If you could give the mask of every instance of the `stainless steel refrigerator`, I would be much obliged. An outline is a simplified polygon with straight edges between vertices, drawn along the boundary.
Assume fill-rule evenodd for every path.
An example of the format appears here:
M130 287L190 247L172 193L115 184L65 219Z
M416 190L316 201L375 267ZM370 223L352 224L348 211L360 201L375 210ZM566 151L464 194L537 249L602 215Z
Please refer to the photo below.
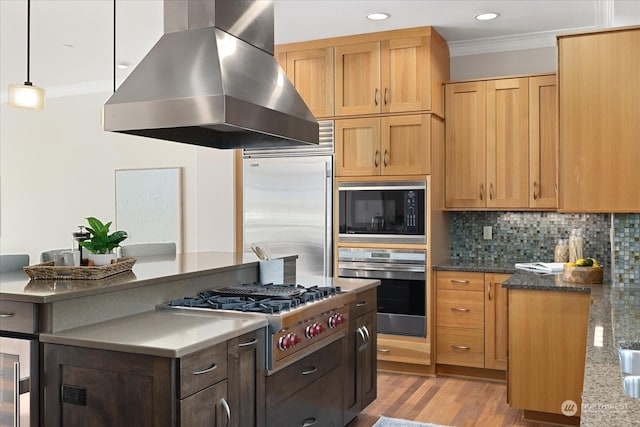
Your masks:
M297 282L305 285L322 284L323 279L332 275L333 145L333 121L320 122L320 143L318 147L300 147L285 149L244 150L243 155L243 226L244 252L252 253L251 244L268 247L273 257L297 254Z

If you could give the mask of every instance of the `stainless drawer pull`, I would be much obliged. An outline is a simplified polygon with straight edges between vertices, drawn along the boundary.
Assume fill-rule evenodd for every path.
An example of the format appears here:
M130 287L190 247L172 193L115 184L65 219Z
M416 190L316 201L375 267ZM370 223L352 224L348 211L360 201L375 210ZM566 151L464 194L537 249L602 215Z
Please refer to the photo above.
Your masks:
M455 345L451 345L452 348L458 350L470 350L470 347L468 346Z
M228 404L224 398L221 398L220 402L223 407L225 411L226 417L226 427L230 427L229 426L231 423L231 413L230 408Z
M14 393L14 405L13 409L14 417L14 426L19 427L20 425L20 414L21 416L20 407L20 361L14 363L13 379Z
M257 338L256 340L255 338L250 341L238 344L238 347L244 347L253 345L257 343Z
M195 375L199 375L208 373L216 369L217 369L218 365L214 363L212 366L206 369L198 371L193 371L191 372Z
M453 307L452 306L451 311L464 312L468 312L471 310L467 308L459 308Z
M386 349L383 348L376 350L381 353L390 353L391 351L390 349Z
M462 284L468 284L469 282L469 280L451 279L450 281L451 283Z
M317 370L318 369L314 366L308 368L302 372L302 375L308 375L316 372Z
M315 418L308 418L303 422L302 427L310 427L316 424L317 423L317 419Z
M366 301L360 301L355 304L356 307L362 307L367 305L369 303Z
M5 313L0 313L0 318L10 318L15 316L15 313L11 313L7 312Z

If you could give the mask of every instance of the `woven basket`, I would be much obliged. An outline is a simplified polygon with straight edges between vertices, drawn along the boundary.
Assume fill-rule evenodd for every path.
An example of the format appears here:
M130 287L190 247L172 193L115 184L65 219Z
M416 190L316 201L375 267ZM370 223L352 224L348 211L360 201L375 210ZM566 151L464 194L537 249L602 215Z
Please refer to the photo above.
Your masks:
M23 269L30 278L35 280L54 279L81 280L96 280L131 270L136 261L136 258L118 258L114 263L103 266L54 266L53 261L35 265L22 267Z

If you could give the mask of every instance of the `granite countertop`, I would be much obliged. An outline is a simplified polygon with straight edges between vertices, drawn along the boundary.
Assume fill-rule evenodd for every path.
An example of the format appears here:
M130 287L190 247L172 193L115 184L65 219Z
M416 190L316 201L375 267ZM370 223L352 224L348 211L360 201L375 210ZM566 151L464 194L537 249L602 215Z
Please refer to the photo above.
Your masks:
M151 285L177 279L183 280L202 275L208 274L213 270L220 272L243 265L249 268L256 268L259 260L252 254L245 254L240 257L234 252L199 252L157 256L139 257L131 271L119 274L98 280L32 280L22 270L3 272L0 276L0 300L20 301L38 303L46 303L84 296L94 295L110 292L121 289ZM297 254L284 259L297 258Z
M516 271L514 262L500 261L462 260L448 260L436 264L432 266L432 270L439 271L452 271L475 272L497 273L510 274Z
M242 313L227 312L223 314L210 312L197 313L178 310L155 310L54 333L39 334L41 342L132 353L174 358L178 358L266 326L268 322L265 316L253 316Z

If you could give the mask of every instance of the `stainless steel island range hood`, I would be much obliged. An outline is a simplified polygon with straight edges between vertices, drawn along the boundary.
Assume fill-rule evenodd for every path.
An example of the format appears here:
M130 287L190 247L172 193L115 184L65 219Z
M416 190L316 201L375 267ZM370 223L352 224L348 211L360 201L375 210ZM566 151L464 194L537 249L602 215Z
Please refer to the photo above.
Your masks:
M273 56L274 38L274 0L164 0L164 35L104 105L103 120L105 130L216 148L248 148L311 144L318 144L319 135L317 122Z

